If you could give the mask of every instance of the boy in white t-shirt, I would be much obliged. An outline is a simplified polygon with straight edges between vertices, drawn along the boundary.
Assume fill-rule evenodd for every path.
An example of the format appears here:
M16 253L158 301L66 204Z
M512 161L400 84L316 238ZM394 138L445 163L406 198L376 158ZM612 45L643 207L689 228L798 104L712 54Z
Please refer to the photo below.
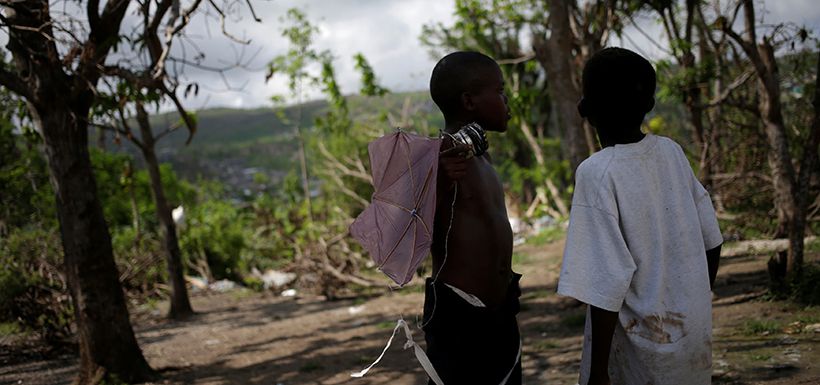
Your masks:
M620 385L709 384L711 379L711 286L716 275L722 238L709 195L696 178L680 146L668 138L642 133L640 128L645 115L654 107L655 73L650 63L632 51L618 48L607 48L597 53L587 62L583 71L583 97L578 106L579 112L595 127L603 149L583 162L578 168L558 293L588 303L580 379L580 385L615 384Z

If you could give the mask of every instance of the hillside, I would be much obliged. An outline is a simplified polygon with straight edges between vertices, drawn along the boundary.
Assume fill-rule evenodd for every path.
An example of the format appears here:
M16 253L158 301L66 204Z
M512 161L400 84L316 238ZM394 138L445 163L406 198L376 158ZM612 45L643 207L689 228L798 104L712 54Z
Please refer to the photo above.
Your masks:
M235 195L253 187L254 174L263 174L275 184L291 170L295 169L297 145L295 138L295 124L299 115L302 127L311 135L315 119L326 113L328 104L324 101L311 101L298 106L291 106L280 109L274 108L239 109L223 108L206 109L196 112L198 129L191 143L186 146L187 131L180 129L162 139L158 144L157 152L161 161L171 163L179 176L190 180L202 178L219 180ZM354 120L372 122L376 124L389 124L386 116L400 117L407 99L412 107L410 114L413 118L422 120L431 126L439 126L441 118L425 91L391 94L381 97L352 96L348 99L350 114ZM151 121L155 131L159 132L180 121L177 113L164 113L152 117ZM124 150L133 154L138 162L140 158L131 145L124 145Z

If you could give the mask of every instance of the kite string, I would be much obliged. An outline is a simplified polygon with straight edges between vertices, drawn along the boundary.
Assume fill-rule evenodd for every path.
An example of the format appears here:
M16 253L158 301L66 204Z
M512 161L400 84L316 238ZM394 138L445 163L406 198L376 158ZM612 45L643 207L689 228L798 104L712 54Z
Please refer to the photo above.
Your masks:
M453 199L451 206L449 222L445 237L444 252L444 257L441 265L434 275L430 284L432 288L433 296L433 307L430 316L425 322L425 320L417 327L421 330L424 327L433 319L437 304L437 296L435 284L439 275L443 269L447 261L449 247L448 246L449 237L452 227L454 219L454 213L458 191L458 183L455 181Z

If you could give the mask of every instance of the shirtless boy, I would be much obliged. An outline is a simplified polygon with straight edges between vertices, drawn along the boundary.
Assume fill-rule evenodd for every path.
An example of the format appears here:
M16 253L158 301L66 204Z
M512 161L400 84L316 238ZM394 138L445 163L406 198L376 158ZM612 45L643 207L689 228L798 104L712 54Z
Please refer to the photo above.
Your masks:
M438 179L437 204L432 248L433 264L433 277L427 279L423 322L428 356L444 384L521 384L520 339L516 317L519 307L519 275L511 271L512 233L507 215L502 185L488 155L469 156L466 145L454 145L450 135L469 123L477 123L487 131L505 132L510 117L502 74L494 60L478 52L454 52L442 58L434 68L430 83L431 96L444 115L445 123Z

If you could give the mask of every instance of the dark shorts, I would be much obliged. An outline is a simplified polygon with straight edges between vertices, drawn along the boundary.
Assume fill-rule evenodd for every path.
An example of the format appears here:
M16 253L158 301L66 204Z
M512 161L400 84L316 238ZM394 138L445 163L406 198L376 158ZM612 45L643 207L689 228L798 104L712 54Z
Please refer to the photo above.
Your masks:
M519 311L519 298L521 293L519 283L521 275L514 272L507 297L501 305L492 309L473 306L441 282L432 283L431 279L427 278L423 320L428 357L445 385L474 384L497 385L512 371L507 381L509 385L521 385L521 359L516 360L519 351L520 337L516 316ZM435 295L432 291L435 284ZM429 384L434 385L431 379Z

